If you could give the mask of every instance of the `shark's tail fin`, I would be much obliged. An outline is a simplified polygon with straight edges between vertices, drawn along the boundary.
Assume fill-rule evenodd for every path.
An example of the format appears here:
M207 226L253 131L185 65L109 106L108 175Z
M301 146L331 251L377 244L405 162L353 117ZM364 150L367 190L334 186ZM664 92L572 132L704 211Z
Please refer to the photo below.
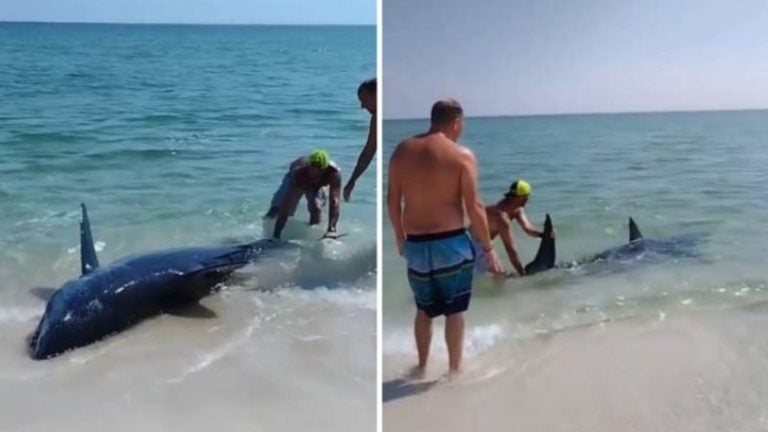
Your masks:
M87 210L85 204L81 204L82 214L82 219L80 225L81 249L81 267L82 275L85 275L93 271L99 267L99 264L94 245Z
M636 240L641 239L643 238L642 234L634 220L630 217L629 220L629 242L632 242Z
M544 225L544 234L540 243L535 259L525 267L525 274L528 275L547 270L552 269L555 265L556 254L555 241L552 236L553 228L550 216L547 213Z

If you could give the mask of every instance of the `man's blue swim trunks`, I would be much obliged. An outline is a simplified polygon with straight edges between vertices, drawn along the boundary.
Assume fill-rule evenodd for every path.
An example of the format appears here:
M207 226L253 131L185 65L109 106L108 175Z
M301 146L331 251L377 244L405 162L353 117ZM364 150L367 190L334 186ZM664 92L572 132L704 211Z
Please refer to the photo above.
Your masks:
M475 257L475 252L465 228L447 232L418 235L408 235L404 248L404 253L408 268L408 279L418 308L423 311L430 317L453 314L467 310L470 299Z

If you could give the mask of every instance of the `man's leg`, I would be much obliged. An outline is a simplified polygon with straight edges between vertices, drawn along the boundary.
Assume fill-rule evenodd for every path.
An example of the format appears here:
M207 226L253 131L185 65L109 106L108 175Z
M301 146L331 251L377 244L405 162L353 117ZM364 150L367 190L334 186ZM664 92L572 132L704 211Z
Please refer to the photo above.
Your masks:
M454 373L459 371L461 366L463 350L464 324L463 312L455 313L446 316L445 329L445 340L448 348L449 366L450 373Z
M441 244L442 248L433 256L442 257L449 264L459 265L459 269L453 269L447 274L438 277L441 295L446 299L445 314L446 318L445 325L445 339L448 350L449 364L449 373L453 374L459 372L462 365L464 330L465 325L463 313L469 308L474 272L474 264L475 254L472 244L468 235L464 234L446 240Z
M417 309L414 319L414 336L416 344L418 359L418 364L414 371L414 377L423 377L429 356L432 334L432 318L435 314L435 301L433 297L434 289L434 280L423 274L429 270L429 250L427 243L406 241L403 254L406 259L408 270L408 279ZM424 308L430 309L430 313L425 312Z
M429 355L432 333L432 319L423 310L417 310L414 322L414 333L417 347L418 359L418 365L419 369L424 370L426 367Z
M270 208L265 217L270 218L274 218L278 215L281 203L290 186L291 179L289 173L285 174L279 187L275 193L274 193L271 201Z

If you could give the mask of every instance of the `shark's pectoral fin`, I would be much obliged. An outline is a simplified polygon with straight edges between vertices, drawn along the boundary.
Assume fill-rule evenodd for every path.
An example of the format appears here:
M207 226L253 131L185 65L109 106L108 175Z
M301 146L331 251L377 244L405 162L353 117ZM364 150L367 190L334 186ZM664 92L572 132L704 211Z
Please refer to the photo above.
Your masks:
M26 342L27 352L31 354L33 353L39 336L40 329L38 327L35 331L27 335L25 339Z
M551 269L555 267L556 252L555 241L552 236L553 228L550 216L548 213L545 220L543 235L536 255L534 260L525 266L525 274L528 275Z
M99 264L94 245L87 210L85 204L81 204L82 214L82 219L80 225L81 249L81 267L82 275L85 275L95 270L99 267Z
M179 317L198 319L212 319L218 317L216 312L198 303L193 303L182 306L164 310L167 314Z
M35 287L30 289L30 292L36 297L42 300L47 302L54 295L57 290L55 288L45 287Z
M634 220L630 217L629 220L629 242L632 242L643 238L642 234Z

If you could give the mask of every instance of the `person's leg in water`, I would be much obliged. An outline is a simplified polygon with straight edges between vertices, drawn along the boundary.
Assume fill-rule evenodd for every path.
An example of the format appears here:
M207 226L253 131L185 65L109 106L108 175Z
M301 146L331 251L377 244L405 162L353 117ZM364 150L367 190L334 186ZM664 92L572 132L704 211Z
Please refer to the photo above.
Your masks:
M307 192L305 195L307 202L307 207L310 217L309 225L317 225L320 223L323 204L323 193L322 189L312 192Z
M281 183L277 190L273 195L270 206L270 208L265 217L270 218L274 218L278 215L280 208L281 203L290 186L291 181L290 174L286 173L283 178Z
M432 320L427 313L422 310L418 309L414 320L414 334L417 348L418 360L417 372L422 375L426 369L426 367L430 350L432 334Z
M463 312L446 315L445 328L445 339L448 350L449 364L449 374L455 374L459 372L461 367L463 350L464 326Z
M472 281L474 266L474 253L470 240L463 229L442 233L437 233L421 236L410 236L406 242L404 252L408 267L408 277L418 309L414 322L414 330L419 360L417 368L422 369L426 367L429 355L432 331L432 321L436 316L446 315L445 337L448 347L450 373L458 372L462 361L463 335L464 322L462 313L467 310L470 302Z
M445 303L442 311L445 316L445 340L448 352L449 372L449 377L460 372L463 358L464 322L464 312L468 310L471 299L472 286L476 267L476 254L469 236L465 234L445 240L435 247L433 257L459 256L452 261L461 260L459 265L451 267L444 267L444 270L437 270L436 278L441 297Z

